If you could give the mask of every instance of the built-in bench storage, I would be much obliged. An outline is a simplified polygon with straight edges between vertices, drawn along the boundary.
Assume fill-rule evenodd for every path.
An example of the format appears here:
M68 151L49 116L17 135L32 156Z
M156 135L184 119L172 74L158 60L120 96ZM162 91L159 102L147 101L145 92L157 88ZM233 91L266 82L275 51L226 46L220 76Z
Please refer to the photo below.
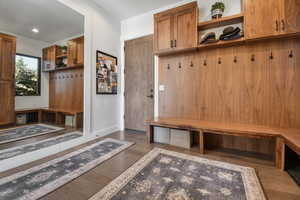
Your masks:
M260 139L273 139L277 142L274 149L275 155L275 163L276 167L283 170L284 168L285 145L287 145L300 155L300 130L286 129L274 128L270 127L249 125L241 124L229 124L212 122L195 120L178 119L170 118L162 118L148 121L148 129L147 133L148 137L148 142L153 144L154 140L154 127L160 127L192 131L198 132L199 136L199 149L200 153L205 154L205 133L212 133L220 135L228 135L240 137L246 137Z
M72 111L60 109L44 108L37 108L35 109L29 109L17 110L15 111L16 117L21 114L29 116L30 115L36 115L37 119L33 121L28 122L28 121L25 123L35 123L39 122L39 123L43 122L55 124L62 126L67 126L78 129L83 127L82 122L83 124L83 111ZM67 118L67 123L66 121Z

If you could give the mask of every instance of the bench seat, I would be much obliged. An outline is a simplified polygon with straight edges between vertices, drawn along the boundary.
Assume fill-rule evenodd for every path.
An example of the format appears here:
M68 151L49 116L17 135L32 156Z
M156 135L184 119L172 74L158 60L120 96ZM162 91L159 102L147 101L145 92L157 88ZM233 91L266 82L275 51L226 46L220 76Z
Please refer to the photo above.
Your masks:
M290 129L276 128L264 126L251 125L241 124L225 123L213 122L197 120L184 119L172 118L156 118L156 119L147 121L148 125L148 129L147 134L149 143L153 143L154 134L153 131L154 131L153 127L157 126L159 127L172 128L199 132L200 153L204 153L205 142L204 135L206 133L212 133L216 134L238 136L240 137L261 138L273 138L276 140L275 159L275 163L277 168L284 169L284 157L285 151L284 147L287 145L296 152L300 154L300 130L294 129Z
M54 123L61 125L62 125L64 115L71 115L75 117L76 118L75 122L76 120L75 128L81 128L82 120L83 116L83 111L81 110L69 110L65 109L47 108L31 108L29 109L21 109L15 110L15 113L16 115L21 114L34 113L34 112L38 113L38 121L39 123L43 122L43 118L44 113L51 113L55 114L56 122Z

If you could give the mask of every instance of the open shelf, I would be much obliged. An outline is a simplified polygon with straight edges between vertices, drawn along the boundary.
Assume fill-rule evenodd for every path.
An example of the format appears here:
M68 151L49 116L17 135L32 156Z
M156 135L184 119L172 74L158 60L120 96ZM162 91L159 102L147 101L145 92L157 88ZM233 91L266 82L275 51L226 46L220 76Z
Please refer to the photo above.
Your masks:
M78 64L76 65L63 67L57 68L54 70L52 71L57 71L68 70L80 68L83 68L83 64Z
M225 47L239 45L245 43L245 38L243 37L235 40L223 41L220 40L219 42L207 44L200 44L198 45L198 49L211 48L221 47Z
M67 56L67 54L63 54L61 55L57 55L56 58L66 58Z
M198 23L198 30L203 30L208 29L215 28L219 27L233 24L242 23L244 19L244 14L242 13L240 14L234 15L220 18L218 19L214 19L209 21L203 22Z

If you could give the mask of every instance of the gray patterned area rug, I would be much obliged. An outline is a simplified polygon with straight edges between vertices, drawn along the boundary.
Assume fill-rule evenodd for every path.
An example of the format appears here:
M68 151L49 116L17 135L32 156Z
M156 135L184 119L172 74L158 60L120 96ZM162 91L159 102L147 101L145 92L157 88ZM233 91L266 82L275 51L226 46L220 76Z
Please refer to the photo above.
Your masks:
M14 199L23 200L35 200L49 193L93 168L127 148L134 144L129 142L112 139L106 139L92 145L77 151L73 152L62 157L45 163L22 172L0 179L0 200L10 200Z
M121 175L113 181L93 197L89 200L139 200L143 199L148 200L227 200L265 200L264 194L254 169L226 163L206 159L161 149L154 149Z
M55 137L26 145L20 146L13 148L8 149L1 151L0 152L0 161L1 161L18 156L28 153L43 149L49 147L65 142L70 141L77 138L82 137L82 133L77 132L73 132L64 135Z
M20 140L33 137L42 135L59 131L65 129L63 128L49 125L41 124L34 124L36 125L31 125L23 126L15 128L6 129L4 130L0 130L0 144L2 144Z

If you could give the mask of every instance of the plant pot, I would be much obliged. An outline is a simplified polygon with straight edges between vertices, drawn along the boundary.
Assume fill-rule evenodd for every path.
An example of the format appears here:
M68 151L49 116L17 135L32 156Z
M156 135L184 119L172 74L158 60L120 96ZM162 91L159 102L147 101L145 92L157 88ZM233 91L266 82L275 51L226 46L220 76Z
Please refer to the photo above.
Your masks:
M212 9L211 16L212 14L212 19L217 19L222 17L223 15L223 11L220 9L214 9L213 11Z

